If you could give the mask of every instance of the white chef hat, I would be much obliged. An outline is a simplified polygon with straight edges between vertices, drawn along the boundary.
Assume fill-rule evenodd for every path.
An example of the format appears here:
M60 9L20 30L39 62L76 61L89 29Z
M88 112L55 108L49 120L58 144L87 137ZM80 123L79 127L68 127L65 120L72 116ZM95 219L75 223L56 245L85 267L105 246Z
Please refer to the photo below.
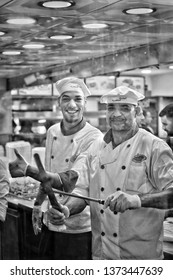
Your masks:
M138 101L144 99L145 97L144 95L137 91L129 87L125 86L119 86L110 91L102 96L100 100L101 103L121 103L119 104L125 103L129 104L138 105Z
M76 88L79 92L80 90L84 95L86 97L90 95L92 95L91 94L88 88L85 83L81 79L74 77L68 77L60 80L55 83L57 90L59 94L58 96L60 97L64 92L71 91L76 91Z

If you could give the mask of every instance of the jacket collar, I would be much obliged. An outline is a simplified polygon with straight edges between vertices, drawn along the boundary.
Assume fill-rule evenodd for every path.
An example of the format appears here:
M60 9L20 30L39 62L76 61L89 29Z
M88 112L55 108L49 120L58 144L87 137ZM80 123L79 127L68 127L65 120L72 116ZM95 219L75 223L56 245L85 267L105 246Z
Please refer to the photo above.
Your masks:
M63 123L63 119L60 124L62 134L65 136L74 134L81 130L86 124L86 120L83 118L77 125L72 128L67 130L65 129Z
M104 137L105 138L103 138L106 143L107 144L108 144L113 141L112 130L113 129L111 129L107 131Z

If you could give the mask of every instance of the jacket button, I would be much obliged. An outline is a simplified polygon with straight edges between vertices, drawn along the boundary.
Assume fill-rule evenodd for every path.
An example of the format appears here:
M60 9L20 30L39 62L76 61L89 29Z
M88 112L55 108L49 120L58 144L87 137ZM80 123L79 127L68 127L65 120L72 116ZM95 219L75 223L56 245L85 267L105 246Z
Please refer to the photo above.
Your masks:
M73 143L73 139L71 139L71 143Z
M65 159L66 162L70 161L68 160L70 159Z
M127 147L128 149L130 146L130 144L128 144Z
M101 232L101 235L104 236L105 234L105 232Z
M54 136L54 140L57 140L57 138L58 137Z
M121 189L119 187L115 190L120 191Z
M125 170L126 168L126 166L122 166L122 169Z
M54 156L52 154L51 158L54 159Z
M117 215L118 214L115 210L114 213L114 215Z
M100 213L103 214L104 212L103 208L102 210L101 208Z
M101 191L104 191L104 188L102 186Z
M105 168L104 165L101 165L101 169L104 169Z
M117 237L117 233L113 233L113 236L116 237Z

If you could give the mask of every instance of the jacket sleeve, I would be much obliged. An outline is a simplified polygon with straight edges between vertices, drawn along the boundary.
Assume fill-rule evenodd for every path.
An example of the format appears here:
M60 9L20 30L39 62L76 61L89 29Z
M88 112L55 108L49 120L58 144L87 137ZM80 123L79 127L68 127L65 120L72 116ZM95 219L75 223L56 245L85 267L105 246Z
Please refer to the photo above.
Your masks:
M4 163L0 159L0 221L5 221L8 204L7 201L7 195L9 192L10 182L9 184L8 172L6 167Z
M159 191L165 190L171 187L173 187L173 154L169 146L163 141L161 142L155 141L153 145L152 154L151 156L150 167L148 171L149 178L155 188Z

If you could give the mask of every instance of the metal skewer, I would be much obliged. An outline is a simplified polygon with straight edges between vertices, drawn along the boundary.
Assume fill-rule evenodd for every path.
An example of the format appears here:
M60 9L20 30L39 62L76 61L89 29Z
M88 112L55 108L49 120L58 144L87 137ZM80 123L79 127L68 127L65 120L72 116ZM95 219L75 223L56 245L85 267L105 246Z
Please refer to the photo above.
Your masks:
M94 198L85 196L78 195L73 193L70 193L58 190L53 188L53 191L56 193L64 195L78 198L82 199L96 202L100 204L104 204L104 200Z

